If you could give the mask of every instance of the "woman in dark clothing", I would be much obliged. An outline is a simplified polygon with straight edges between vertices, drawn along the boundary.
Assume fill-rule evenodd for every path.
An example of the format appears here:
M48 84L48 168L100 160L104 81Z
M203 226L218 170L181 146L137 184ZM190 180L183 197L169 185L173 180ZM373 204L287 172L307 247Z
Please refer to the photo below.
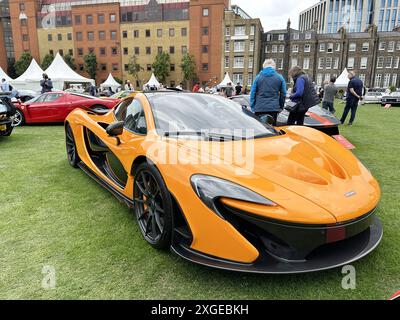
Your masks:
M314 106L319 104L319 98L315 90L315 88L311 80L300 67L296 66L289 71L290 78L291 76L294 82L294 86L292 95L290 96L290 100L297 103L297 107L295 111L290 112L288 120L288 125L304 125L305 114L307 113L308 109Z

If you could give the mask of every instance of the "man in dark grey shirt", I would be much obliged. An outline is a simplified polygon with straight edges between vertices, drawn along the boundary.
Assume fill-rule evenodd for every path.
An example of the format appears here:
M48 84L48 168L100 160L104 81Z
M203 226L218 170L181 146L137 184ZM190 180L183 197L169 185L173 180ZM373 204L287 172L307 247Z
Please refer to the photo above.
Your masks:
M331 113L335 113L334 103L338 90L335 84L337 78L333 77L330 79L330 83L325 86L324 91L324 96L323 100L322 105L323 108L330 111Z

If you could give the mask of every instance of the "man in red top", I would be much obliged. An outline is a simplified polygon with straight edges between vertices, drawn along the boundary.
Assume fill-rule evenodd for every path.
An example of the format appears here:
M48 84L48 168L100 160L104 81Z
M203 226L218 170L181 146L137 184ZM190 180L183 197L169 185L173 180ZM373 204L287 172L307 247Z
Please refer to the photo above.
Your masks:
M192 91L195 93L198 93L200 89L200 83L196 83L194 86Z

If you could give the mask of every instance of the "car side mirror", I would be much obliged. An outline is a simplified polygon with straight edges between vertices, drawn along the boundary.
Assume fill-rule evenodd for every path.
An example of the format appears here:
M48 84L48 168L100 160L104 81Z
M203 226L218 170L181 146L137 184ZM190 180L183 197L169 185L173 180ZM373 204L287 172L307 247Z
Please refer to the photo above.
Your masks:
M106 128L106 131L108 135L114 137L122 135L123 131L124 123L123 121L119 121L111 124Z
M260 118L260 119L262 123L267 124L273 126L275 122L274 118L270 115L265 115Z

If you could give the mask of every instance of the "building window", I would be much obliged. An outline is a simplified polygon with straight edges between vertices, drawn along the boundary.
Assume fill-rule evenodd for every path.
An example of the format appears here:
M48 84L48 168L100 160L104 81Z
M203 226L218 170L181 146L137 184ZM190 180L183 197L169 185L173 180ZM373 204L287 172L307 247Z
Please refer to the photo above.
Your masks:
M20 11L25 11L25 3L20 3L19 5Z
M400 41L398 42L397 42L396 46L396 50L398 50L399 52L400 48Z
M312 36L312 34L308 32L305 34L305 39L308 40L310 40Z
M244 57L234 57L234 68L244 68Z
M350 43L349 46L349 51L351 52L355 52L356 50L356 43Z
M53 56L54 55L54 51L53 50L49 50L49 54Z
M147 64L146 68L148 72L149 71L152 71L152 65L151 64Z
M175 47L174 46L170 46L169 51L170 54L174 54L175 52ZM207 49L208 51L208 48Z
M107 71L107 64L101 64L101 70L103 71Z
M243 41L235 41L234 44L234 52L244 52L245 50L245 42Z
M207 8L203 8L203 12L202 10L203 14L203 16L209 16L209 9Z
M146 47L146 54L149 55L151 54L151 47Z
M269 53L269 45L266 45L265 48L265 53Z
M123 49L123 53L124 55L128 55L129 53L129 51L127 47L124 47Z
M105 56L106 54L106 48L105 47L101 47L99 50L100 54L100 56Z
M93 24L93 16L91 15L86 15L86 23L89 24Z
M375 80L375 86L376 88L380 88L382 84L382 76L381 74L377 74Z
M364 52L368 52L369 50L369 42L364 42L362 46L362 51Z
M400 61L400 57L396 57L394 65L394 68L397 69L399 68Z
M231 42L227 41L225 43L225 52L230 52L230 43Z
M118 48L116 47L112 47L111 51L112 55L117 55L118 53Z
M248 64L248 68L251 69L253 68L254 60L254 58L253 57L249 57Z
M226 27L225 30L225 36L230 36L230 27Z
M94 53L95 49L93 48L88 48L88 52L91 54L92 53Z
M243 74L241 73L237 73L233 74L233 81L236 85L238 83L243 84Z
M75 14L74 19L76 25L80 25L81 23L81 16L80 15L76 15Z
M109 15L110 24L111 23L115 23L116 21L116 14L113 13Z
M112 66L112 70L114 71L118 71L119 69L119 64L117 63L113 63Z
M182 46L181 49L181 53L183 54L187 54L188 50L187 52L187 46Z
M99 40L105 40L105 31L99 31L98 36L99 36Z
M52 40L52 34L48 34L48 41L51 42Z
M390 85L390 81L391 75L389 74L385 74L384 77L384 81L383 86L384 88L388 88Z
M157 53L160 54L163 52L163 47L162 46L158 46L157 49Z
M157 37L160 38L161 38L163 34L163 30L161 29L157 29Z
M283 59L279 58L278 60L277 58L277 66L278 70L283 70Z
M355 60L354 57L349 57L348 60L347 68L349 69L353 69L354 67Z
M361 60L360 65L360 69L367 69L368 58L366 57L362 57Z
M22 37L23 42L24 41L28 41L29 39L29 38L28 34L23 34Z
M380 42L379 45L379 49L380 51L384 51L386 48L386 42Z
M134 32L134 38L139 38L139 30L134 30L133 34Z
M247 85L250 86L253 84L253 75L254 74L250 73L248 75L248 80Z
M337 58L334 58L333 70L334 69L339 69L339 58L335 57Z
M175 71L175 64L171 64L170 67L170 71L173 72Z
M298 53L299 51L299 45L293 45L292 48L292 52L294 53Z
M319 58L318 63L318 69L324 69L325 65L325 58Z
M203 27L202 29L202 33L204 36L208 36L209 34L209 28L207 27Z
M78 53L78 56L83 56L83 48L79 48L77 49Z
M325 61L325 68L328 69L332 69L332 57L327 57Z
M82 41L82 32L77 32L76 35L76 40L78 41Z
M283 34L279 34L278 39L278 41L284 41L285 39L285 35Z
M84 65L83 64L79 64L79 69L80 71L84 71Z
M296 58L292 58L291 61L291 67L298 66L298 59ZM303 65L303 69L306 69L304 67Z
M71 56L73 56L73 49L69 49L68 54Z
M395 47L395 43L394 41L390 41L388 44L388 52L394 52Z
M377 67L378 69L382 69L384 65L384 57L378 57L377 62Z
M169 37L174 37L175 35L175 29L174 28L170 28L169 31Z
M27 26L27 19L20 19L20 25L23 26Z
M98 14L97 17L98 24L104 24L105 22L105 18L104 14Z
M181 31L181 36L182 36L186 37L187 35L187 28L182 28Z
M124 64L124 70L127 71L129 70L129 65L128 64Z
M115 31L110 31L110 39L113 40L117 40L117 32Z
M230 60L229 56L226 56L224 62L224 66L225 68L229 68L230 64Z
M235 36L242 36L246 35L246 30L245 26L236 26L235 29Z
M208 45L203 45L202 48L202 53L208 53Z
M128 32L127 31L123 31L122 34L123 38L126 38L124 39L128 38Z
M250 52L254 52L255 42L254 41L250 41L249 44L249 50Z
M208 63L203 63L202 66L202 70L205 72L207 72L209 68Z
M359 76L358 76L360 80L364 82L365 83L366 76L364 75L366 74L359 74Z
M57 39L58 41L62 41L62 34L58 34L57 37Z
M253 36L255 35L255 30L256 28L253 24L250 28L250 35Z
M325 52L325 43L321 43L320 46L320 50L318 51L322 52Z
M385 68L389 68L388 69L392 68L393 62L393 57L389 56L391 57L386 57L385 66Z
M285 49L284 51L285 48L284 45L280 45L279 47L279 51L280 53L284 53Z
M271 41L272 39L272 38L271 34L267 34L267 41Z
M335 51L338 51L336 52L340 51L341 47L341 44L340 43L336 43L335 46Z
M72 33L67 33L67 40L72 41Z
M311 45L310 44L306 44L305 46L304 44L304 52L311 52Z
M94 39L94 33L92 32L87 32L87 37L88 41L93 41Z
M135 55L139 55L140 53L140 48L139 47L135 47L134 50Z
M151 37L151 32L148 28L146 31L145 29L145 35L147 38Z
M278 46L276 45L272 45L272 53L277 53L278 51Z
M397 79L398 75L397 74L393 74L392 77L392 85L395 87L397 87Z
M293 36L293 40L299 40L300 36L299 33L294 33Z

